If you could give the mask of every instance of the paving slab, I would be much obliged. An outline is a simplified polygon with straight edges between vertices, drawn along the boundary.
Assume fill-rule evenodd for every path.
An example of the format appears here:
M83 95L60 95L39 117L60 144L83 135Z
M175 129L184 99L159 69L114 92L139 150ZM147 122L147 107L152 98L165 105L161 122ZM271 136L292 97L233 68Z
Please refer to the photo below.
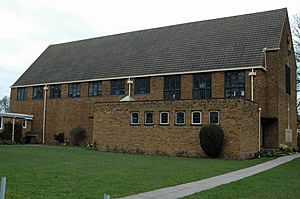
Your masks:
M206 179L188 183L175 186L169 187L147 192L125 197L119 199L175 199L184 197L206 190L225 184L227 184L259 173L268 170L295 159L300 157L300 153L296 154L280 157L276 159L260 164L247 168L235 171Z

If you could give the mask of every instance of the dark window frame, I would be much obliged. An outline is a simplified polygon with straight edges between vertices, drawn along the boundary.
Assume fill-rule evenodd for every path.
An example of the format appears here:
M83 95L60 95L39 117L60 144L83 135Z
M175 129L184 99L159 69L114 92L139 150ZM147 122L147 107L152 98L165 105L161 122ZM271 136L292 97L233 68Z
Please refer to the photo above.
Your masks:
M170 123L170 116L169 112L165 111L161 111L163 112L160 112L160 125L169 125ZM166 119L166 118L164 118L163 114L167 114L167 121L168 122L164 122L163 119Z
M146 111L144 115L144 124L147 125L154 125L154 112L150 111ZM148 118L148 114L151 114L152 116L152 122L151 123L146 121L149 121L147 120Z
M68 97L71 98L79 98L81 94L81 84L79 83L72 83L68 84Z
M212 93L212 84L211 77L212 77L211 73L205 73L201 74L194 74L193 77L193 88L192 93L193 99L211 99Z
M110 83L110 95L113 96L120 96L125 94L125 80L123 79L119 79L121 80L111 80Z
M145 77L147 78L136 78L134 81L134 89L135 95L141 95L150 94L151 82L151 81L150 77Z
M22 122L22 128L25 129L27 128L27 119L23 119Z
M185 111L176 111L175 114L175 125L186 125L186 115ZM183 113L183 123L179 122L178 121L178 114L181 114L179 113Z
M164 91L163 89L164 99L167 100L177 100L181 99L181 75L175 75L171 76L165 76L164 79Z
M43 99L44 91L44 87L42 86L36 86L32 88L33 90L32 95L32 99L35 100L39 100Z
M133 125L139 125L139 112L133 112L131 113L130 124ZM133 115L135 114L137 114L137 122L134 122L134 121L133 118L134 120Z
M23 100L27 100L27 87L20 87L22 88L17 88L17 100L22 101Z
M220 123L220 112L218 111L209 111L209 123L212 124L219 125ZM210 121L212 120L211 117L211 115L212 113L217 113L218 114L217 117L218 115L217 120L219 121L215 122Z
M61 98L61 85L59 84L55 85L50 85L50 99L56 99Z
M202 125L202 121L203 117L202 116L202 112L200 111L192 111L191 114L191 125ZM201 121L197 122L194 122L194 114L198 113L197 114L199 113L199 120Z
M291 95L291 79L290 81L291 77L291 69L286 63L285 68L285 91L287 95Z
M246 95L246 80L245 71L243 70L241 71L230 71L224 72L224 98L244 98Z
M88 96L90 97L101 96L102 94L102 81L92 81L94 82L89 82L88 89Z

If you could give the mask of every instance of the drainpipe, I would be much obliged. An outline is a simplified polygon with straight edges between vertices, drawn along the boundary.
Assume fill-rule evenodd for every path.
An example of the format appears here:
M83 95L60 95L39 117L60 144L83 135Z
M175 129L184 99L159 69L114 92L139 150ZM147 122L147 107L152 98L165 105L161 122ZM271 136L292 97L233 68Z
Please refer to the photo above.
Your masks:
M128 95L130 98L131 94L131 85L133 82L129 77L127 82L128 84L129 93L128 91Z
M12 129L12 142L14 142L15 126L15 118L13 118Z
M288 103L288 110L287 108L288 112L288 130L290 130L290 103Z
M266 51L267 53L267 48L265 48L267 47L263 48L264 56L265 64L265 68L267 68L267 55Z
M251 79L251 101L254 101L254 76L256 76L256 73L252 67L252 69L250 73L249 71L249 75Z
M258 133L258 151L260 151L261 141L261 110L263 109L259 108L258 109L258 118L259 116L258 121L259 122L258 125L259 123L258 128L259 126Z
M42 142L44 145L45 141L45 137L46 123L46 113L47 97L47 93L48 87L46 84L43 89L44 89L44 102L43 117L43 123L42 138Z

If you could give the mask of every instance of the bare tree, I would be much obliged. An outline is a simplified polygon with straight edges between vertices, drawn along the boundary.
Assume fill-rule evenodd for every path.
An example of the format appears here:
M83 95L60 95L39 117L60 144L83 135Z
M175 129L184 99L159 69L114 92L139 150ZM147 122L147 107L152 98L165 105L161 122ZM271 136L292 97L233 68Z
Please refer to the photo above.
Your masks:
M0 101L0 112L9 112L10 100L8 96L3 97Z
M297 108L299 112L300 106L300 15L295 15L292 29L293 37L293 41L295 52L297 67Z
M295 51L296 60L297 62L297 66L300 62L300 15L295 15L294 18L293 31L292 29L293 36L293 40Z

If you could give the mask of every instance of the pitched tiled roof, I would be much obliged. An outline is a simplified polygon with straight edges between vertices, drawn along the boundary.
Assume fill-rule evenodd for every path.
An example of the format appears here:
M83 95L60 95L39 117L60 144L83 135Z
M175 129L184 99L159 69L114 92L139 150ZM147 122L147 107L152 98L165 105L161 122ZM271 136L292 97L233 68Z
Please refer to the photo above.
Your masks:
M270 11L257 13L189 23L120 34L54 45L49 46L17 81L13 86L72 81L145 75L195 71L241 67L258 66L262 66L264 57L263 48L279 48L281 35L283 26L287 13L286 8Z

